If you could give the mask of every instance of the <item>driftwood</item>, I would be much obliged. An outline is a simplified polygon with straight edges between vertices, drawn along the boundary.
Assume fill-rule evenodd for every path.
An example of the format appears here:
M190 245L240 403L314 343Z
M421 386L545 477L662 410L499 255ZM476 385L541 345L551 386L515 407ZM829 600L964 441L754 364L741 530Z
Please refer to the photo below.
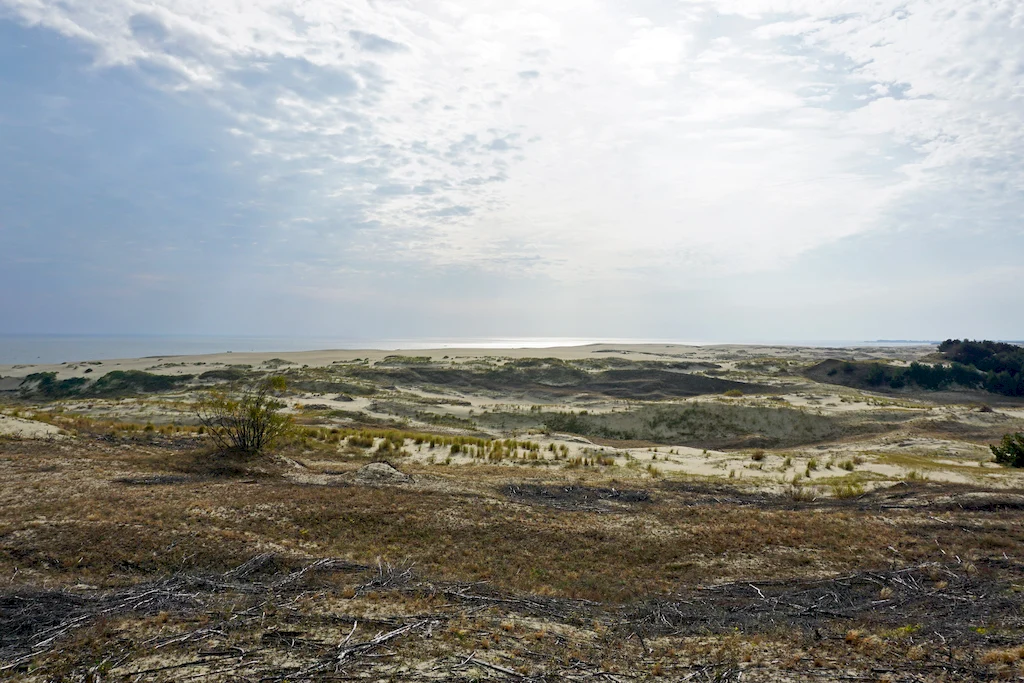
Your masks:
M893 570L865 572L827 579L730 583L681 593L673 597L646 601L627 610L625 615L632 631L639 629L652 633L677 635L727 631L734 628L751 629L781 624L812 629L827 622L859 622L896 626L912 621L929 630L955 632L962 636L970 636L972 624L989 623L996 614L1004 618L1007 627L1024 627L1024 616L1019 611L1024 601L1009 590L1011 577L1024 578L1024 567L1008 561L994 562L1005 577L998 584L978 575L979 568L956 564L927 563Z
M222 574L176 574L161 580L115 590L80 592L8 590L0 594L0 678L23 669L35 660L59 654L76 632L104 618L172 613L194 624L187 630L155 636L108 653L101 665L110 678L191 680L225 674L251 681L345 680L357 668L388 660L394 653L387 649L428 637L451 618L479 614L517 614L588 628L599 622L615 643L633 643L641 660L649 654L649 642L656 637L756 632L779 626L820 637L820 632L843 633L848 625L896 628L912 622L938 648L969 643L1008 647L999 634L980 635L972 626L999 623L1010 633L1024 626L1024 597L1009 588L1024 582L1024 566L1007 560L968 566L961 562L931 563L815 580L746 581L686 590L670 596L624 605L501 592L484 583L433 583L417 581L410 563L367 566L331 558L304 561L263 553ZM370 574L357 588L357 595L373 591L444 597L446 607L423 615L358 621L343 614L308 615L297 608L301 603L314 602L333 589L315 577L337 572ZM473 652L440 665L451 672L475 666L495 676L519 680L614 681L630 678L588 662L558 663L553 655L526 651L541 677ZM735 662L676 664L677 680L739 680L742 671ZM985 674L971 662L949 656L947 662L914 665L952 679L975 679ZM170 651L185 661L133 666L133 658ZM329 642L316 633L318 624L346 634ZM831 680L860 680L855 676L831 673Z
M195 575L180 573L158 581L110 591L98 591L82 594L59 591L10 591L0 594L0 672L11 670L54 649L61 639L101 618L127 614L150 615L161 613L194 613L202 611L221 595L261 596L260 602L231 616L227 621L243 621L257 616L268 604L284 602L284 598L303 593L302 580L316 572L363 571L369 568L343 560L328 558L315 561L270 582L257 581L251 578L275 562L279 556L264 554L255 557L232 570L220 575ZM148 641L143 644L154 650L223 633L223 624L201 628L168 638Z

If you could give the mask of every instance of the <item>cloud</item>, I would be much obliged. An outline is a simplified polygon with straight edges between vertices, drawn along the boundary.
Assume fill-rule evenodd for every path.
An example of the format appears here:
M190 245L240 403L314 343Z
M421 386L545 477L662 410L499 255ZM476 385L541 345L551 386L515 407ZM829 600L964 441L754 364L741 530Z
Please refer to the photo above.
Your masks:
M625 69L631 76L644 86L652 86L663 85L671 81L678 72L684 55L686 38L670 28L651 26L651 22L645 19L631 21L638 29L627 45L618 49L613 56L614 62Z
M408 49L405 45L382 37L374 34L356 30L349 31L349 34L362 49L372 52L387 53L404 51Z
M977 230L1006 231L1024 185L1024 6L1013 0L870 0L698 0L645 3L643 17L605 0L380 3L313 0L304 3L161 0L141 5L133 0L0 0L8 15L90 47L95 70L133 69L156 91L180 95L224 119L224 135L244 145L260 176L251 193L281 187L272 229L289 241L307 277L331 277L352 254L401 267L471 267L494 273L528 272L566 284L606 281L687 286L711 275L779 271L806 254L856 236L898 230L929 231L928 206L959 193L952 213L968 216ZM322 244L339 245L344 233L344 256L326 257Z

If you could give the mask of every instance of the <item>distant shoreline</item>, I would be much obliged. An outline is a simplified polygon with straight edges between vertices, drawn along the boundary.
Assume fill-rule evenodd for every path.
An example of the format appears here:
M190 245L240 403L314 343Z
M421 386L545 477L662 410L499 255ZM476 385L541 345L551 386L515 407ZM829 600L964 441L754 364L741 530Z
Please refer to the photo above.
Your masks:
M410 352L448 349L529 350L569 348L591 345L629 346L646 345L665 345L685 347L720 346L841 348L933 345L938 342L847 340L779 340L745 341L649 339L618 339L575 337L470 337L403 339L358 339L307 337L302 338L227 336L119 335L8 335L0 335L0 366L23 365L53 365L76 362L192 356L233 353L281 353L314 352L322 350Z

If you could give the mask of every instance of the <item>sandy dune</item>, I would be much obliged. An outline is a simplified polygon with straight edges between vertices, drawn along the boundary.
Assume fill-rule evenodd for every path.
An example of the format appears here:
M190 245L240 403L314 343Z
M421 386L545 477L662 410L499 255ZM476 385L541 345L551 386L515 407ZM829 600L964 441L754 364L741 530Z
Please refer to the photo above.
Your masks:
M60 436L60 429L56 426L41 422L8 416L0 415L0 436L6 436L35 439L46 438L55 438Z
M94 361L86 360L61 364L17 365L0 365L0 378L20 378L39 372L56 372L59 379L74 377L95 377L114 370L137 370L170 375L193 374L234 365L249 365L253 367L322 367L361 360L379 362L390 356L427 357L434 361L464 362L481 359L557 358L563 360L578 360L588 358L615 357L630 360L709 362L736 361L758 358L798 358L809 360L830 358L906 360L916 358L932 350L932 346L855 347L819 347L728 345L697 346L664 344L592 344L583 346L540 348L445 348L422 350L316 350L297 352L263 352L170 356ZM0 379L0 390L14 388L3 385L4 380Z

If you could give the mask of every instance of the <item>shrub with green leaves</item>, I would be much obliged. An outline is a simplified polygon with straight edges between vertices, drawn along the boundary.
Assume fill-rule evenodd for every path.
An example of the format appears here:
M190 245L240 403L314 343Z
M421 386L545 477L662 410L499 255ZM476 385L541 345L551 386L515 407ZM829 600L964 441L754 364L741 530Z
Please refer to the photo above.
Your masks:
M348 444L351 446L361 448L370 448L374 445L375 439L371 436L355 434L348 437Z
M103 397L126 396L144 393L155 393L175 390L193 378L193 375L161 375L135 370L122 371L116 370L108 373L96 380L86 393L91 396Z
M1024 467L1024 433L1019 432L1004 435L1000 445L990 445L990 448L995 457L996 462L1000 464L1012 467Z
M75 377L63 380L57 380L57 372L42 372L28 375L21 382L21 391L24 396L35 394L48 399L58 399L70 397L78 394L88 381L84 378Z
M290 417L279 412L285 405L275 397L275 393L284 390L286 385L283 377L269 377L247 388L235 397L223 392L215 392L206 400L199 403L196 408L196 413L200 421L221 451L235 453L247 456L254 456L271 447L287 430L291 424Z

